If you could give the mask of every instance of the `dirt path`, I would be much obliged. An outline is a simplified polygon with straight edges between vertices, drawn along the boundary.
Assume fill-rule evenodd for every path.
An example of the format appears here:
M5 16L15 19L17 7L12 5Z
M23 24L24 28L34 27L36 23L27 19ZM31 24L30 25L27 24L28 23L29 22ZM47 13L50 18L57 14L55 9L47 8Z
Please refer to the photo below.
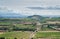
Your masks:
M30 39L34 37L35 37L36 32L31 32L30 37Z

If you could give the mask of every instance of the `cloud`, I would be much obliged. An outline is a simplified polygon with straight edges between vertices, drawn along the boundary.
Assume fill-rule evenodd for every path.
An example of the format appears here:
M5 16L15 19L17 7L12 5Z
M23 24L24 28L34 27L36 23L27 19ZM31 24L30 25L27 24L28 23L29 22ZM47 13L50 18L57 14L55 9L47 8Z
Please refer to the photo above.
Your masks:
M42 15L48 15L46 14L51 15L60 15L60 10L37 10L33 9L35 10L31 9L27 9L26 7L38 7L43 6L41 7L45 7L49 6L47 7L59 5L60 7L60 0L0 0L0 6L7 7L10 9L10 8L17 12L19 12L25 15L31 15L35 14Z
M60 5L60 0L0 0L0 5L13 6L27 6L40 5Z
M39 7L26 7L26 8L38 10L60 10L60 6L48 6L44 7L43 6Z

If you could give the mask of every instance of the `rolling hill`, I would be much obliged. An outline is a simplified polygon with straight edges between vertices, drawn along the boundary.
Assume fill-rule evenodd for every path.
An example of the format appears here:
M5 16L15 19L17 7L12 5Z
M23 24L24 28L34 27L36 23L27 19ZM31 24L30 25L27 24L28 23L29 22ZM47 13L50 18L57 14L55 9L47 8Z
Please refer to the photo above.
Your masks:
M38 15L32 15L34 16L29 16L27 17L33 19L37 20L41 20L45 18L45 17Z

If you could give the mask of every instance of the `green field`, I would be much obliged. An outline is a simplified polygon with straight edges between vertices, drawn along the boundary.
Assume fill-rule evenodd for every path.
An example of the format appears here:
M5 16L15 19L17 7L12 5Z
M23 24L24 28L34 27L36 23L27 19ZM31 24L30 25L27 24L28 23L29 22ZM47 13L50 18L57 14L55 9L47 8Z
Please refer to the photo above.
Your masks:
M20 39L24 39L22 38L27 39L28 39L30 34L30 32L22 32L16 31L18 32L6 32L2 34L0 34L0 37L3 37L7 39L14 39L15 38Z
M0 37L4 37L6 39L15 39L13 38L22 39L29 39L29 37L31 33L29 32L22 32L16 31L18 32L13 31L15 32L6 32L2 34L0 34ZM41 38L48 39L60 39L60 32L37 32L35 35L34 39L38 39L40 38L43 39Z
M8 31L12 30L23 31L21 30L26 31L35 31L36 30L36 26L32 25L34 24L30 25L24 25L23 22L31 22L35 21L35 20L27 18L15 19L1 19L0 17L0 30L8 30ZM22 25L21 23L22 21ZM14 24L15 24L15 25L14 26Z
M35 36L36 39L41 38L46 38L46 39L48 38L51 39L49 38L54 39L60 39L60 32L37 32Z
M48 27L44 27L40 30L45 31L57 31L53 29Z
M16 24L16 26L17 28L29 31L34 31L36 28L36 26L30 25L26 25L20 24Z

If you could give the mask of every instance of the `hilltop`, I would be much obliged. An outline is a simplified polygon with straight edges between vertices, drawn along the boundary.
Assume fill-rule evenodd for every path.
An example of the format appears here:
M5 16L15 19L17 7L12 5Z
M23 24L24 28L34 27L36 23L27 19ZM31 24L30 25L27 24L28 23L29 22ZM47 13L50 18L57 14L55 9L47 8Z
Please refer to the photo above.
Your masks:
M41 20L45 18L45 17L38 15L31 15L33 16L29 16L27 17L33 19L37 20Z

